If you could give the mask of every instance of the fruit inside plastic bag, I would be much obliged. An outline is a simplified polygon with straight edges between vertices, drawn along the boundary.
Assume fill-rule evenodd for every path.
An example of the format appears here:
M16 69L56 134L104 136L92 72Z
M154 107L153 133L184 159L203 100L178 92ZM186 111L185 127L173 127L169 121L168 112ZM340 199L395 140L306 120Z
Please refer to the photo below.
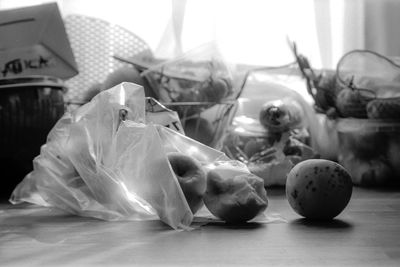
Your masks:
M247 86L239 100L239 106L230 126L224 136L223 150L229 157L244 162L252 173L264 179L265 186L284 186L286 182L286 176L293 166L301 161L318 156L315 150L310 145L310 132L314 136L318 129L314 126L314 115L310 107L298 93L286 87L276 83L264 81Z
M159 100L163 103L180 102L178 103L193 102L201 102L218 103L224 100L231 99L236 99L238 92L234 92L232 81L232 75L230 69L213 43L204 45L192 50L177 58L170 59L159 64L151 67L143 72L142 76L146 77ZM181 116L183 112L194 114L199 112L195 105L192 109L177 109Z
M46 144L42 146L40 155L33 160L34 168L14 190L10 199L13 204L28 202L39 205L55 207L80 216L91 217L107 220L152 220L159 219L175 229L189 227L193 220L194 214L202 205L202 199L191 202L193 192L201 194L205 191L204 182L195 190L186 190L183 185L190 184L190 180L182 181L182 177L189 179L194 178L190 171L188 176L173 164L168 156L171 153L179 153L196 162L195 166L203 168L217 161L230 161L223 153L200 143L179 133L179 119L175 113L159 106L154 100L146 102L143 87L130 83L122 83L95 96L92 101L70 113L66 113L57 123L49 134ZM166 112L163 120L159 116Z
M177 228L189 225L193 216L165 155L159 133L160 129L168 129L164 127L157 128L155 124L145 124L145 101L143 87L134 84L124 83L99 94L90 102L78 109L72 114L67 113L56 125L50 133L46 144L42 146L41 154L34 159L34 169L17 187L12 194L11 203L18 203L24 201L47 206L54 206L78 215L109 220L119 220L124 219L137 220L160 219L172 227ZM121 120L121 111L124 111L124 120Z
M182 123L186 135L204 144L217 149L221 149L221 137L227 125L236 106L236 99L240 93L238 82L233 80L232 64L227 64L223 58L217 46L213 43L206 43L180 56L148 66L141 74L148 81L158 100L168 108L177 112Z
M338 162L344 166L350 173L354 184L362 186L379 186L396 185L400 180L399 164L400 140L399 135L400 129L400 125L399 121L346 118L337 120L336 128L338 135Z
M389 58L372 51L366 50L353 50L344 55L337 64L337 79L343 84L347 84L351 81L353 87L357 89L370 90L378 98L389 98L400 97L400 65L393 60Z

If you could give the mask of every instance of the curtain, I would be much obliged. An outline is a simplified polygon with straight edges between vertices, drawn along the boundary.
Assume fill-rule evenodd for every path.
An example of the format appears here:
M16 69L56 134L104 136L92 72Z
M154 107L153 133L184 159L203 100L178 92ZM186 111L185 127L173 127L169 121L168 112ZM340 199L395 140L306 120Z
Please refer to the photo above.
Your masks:
M293 61L293 56L289 48L287 40L289 38L296 41L304 53L309 54L313 61L320 65L320 58L318 54L311 51L319 51L313 5L313 0L305 0L301 1L287 0L274 1L256 0L249 1L241 0L200 1L188 0L182 38L184 48L188 49L194 46L203 39L212 39L216 41L227 59L232 61L255 65L282 65ZM190 37L195 34L195 38Z
M208 41L214 41L218 44L226 59L238 63L273 66L285 64L294 61L286 39L296 42L301 53L308 57L313 66L317 68L335 68L336 63L344 53L353 49L370 49L388 56L400 56L400 17L400 1L393 0L281 0L128 0L99 1L95 0L57 0L63 15L74 14L81 14L100 18L119 25L135 33L147 42L157 55L164 57L175 56ZM38 4L46 2L54 2L54 0L0 0L0 9Z
M400 1L396 0L383 0L379 1L367 0L368 4L364 7L365 19L365 44L366 48L390 57L400 57L400 15Z

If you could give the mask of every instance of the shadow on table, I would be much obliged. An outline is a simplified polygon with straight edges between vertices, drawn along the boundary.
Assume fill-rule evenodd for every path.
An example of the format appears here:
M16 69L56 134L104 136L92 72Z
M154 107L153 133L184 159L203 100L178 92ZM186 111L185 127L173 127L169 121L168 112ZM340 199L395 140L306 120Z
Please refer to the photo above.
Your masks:
M227 229L235 230L244 229L257 229L265 227L265 223L252 222L242 223L229 223L223 222L217 221L219 222L209 222L206 224L203 225L206 226L216 226L220 228Z
M299 218L289 223L292 225L297 225L316 228L331 229L350 229L354 226L350 223L339 219L325 220L312 220L304 218Z

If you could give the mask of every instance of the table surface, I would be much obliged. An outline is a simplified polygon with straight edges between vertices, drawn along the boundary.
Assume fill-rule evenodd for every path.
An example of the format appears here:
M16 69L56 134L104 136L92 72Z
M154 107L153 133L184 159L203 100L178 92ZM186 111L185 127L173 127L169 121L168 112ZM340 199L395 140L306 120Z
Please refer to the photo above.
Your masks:
M174 231L159 221L129 222L109 222L69 215L57 210L29 205L14 206L4 203L0 205L0 266L7 266L56 266L60 265L77 266L98 265L113 266L118 265L161 266L223 266L227 265L246 266L387 266L400 266L400 190L354 188L352 199L346 209L332 222L311 222L303 219L291 209L285 197L283 189L268 190L270 202L267 214L282 219L267 223L254 223L237 226L232 226L221 223L209 223L190 231Z

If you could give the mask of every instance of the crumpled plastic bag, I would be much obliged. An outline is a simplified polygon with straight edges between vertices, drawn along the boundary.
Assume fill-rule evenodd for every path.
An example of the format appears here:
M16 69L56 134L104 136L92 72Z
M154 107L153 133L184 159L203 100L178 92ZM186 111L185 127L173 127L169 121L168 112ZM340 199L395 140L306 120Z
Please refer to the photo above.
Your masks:
M237 99L238 93L233 86L233 76L230 65L225 62L215 43L206 43L178 57L154 65L141 73L149 82L154 92L163 103L180 102L203 102L218 103L224 100L233 99Z
M297 92L287 87L274 82L264 81L257 81L248 84L239 100L239 106L230 126L224 135L222 151L232 159L236 159L246 164L250 172L264 179L265 186L285 186L287 175L294 165L301 161L318 157L317 153L311 145L313 129L312 121L314 117L311 108Z
M155 58L149 59L145 57L138 56L128 59L131 63L142 70L141 75L150 86L156 98L170 109L178 112L181 121L186 135L204 144L217 149L221 148L221 138L234 110L236 107L236 100L240 93L239 83L235 77L233 70L234 64L229 64L225 61L216 44L212 42L202 45L179 56L166 60L160 61Z
M400 97L400 67L399 63L390 58L384 56L373 51L367 50L352 50L342 56L337 65L337 77L340 82L345 85L349 85L350 82L354 88L369 91L371 95L377 98L395 98Z
M213 149L179 133L178 129L171 128L145 120L155 120L156 114L146 115L146 105L153 107L152 111L156 113L164 110L156 107L154 100L146 103L143 87L130 83L122 83L95 96L92 101L79 108L72 113L67 113L61 118L50 132L46 144L42 146L40 154L33 160L34 168L15 189L10 199L13 204L28 202L44 206L56 207L77 215L108 220L153 220L158 218L175 229L188 227L194 218L169 162L166 154L173 151L180 152L195 158L204 166L217 161L231 161L221 152ZM177 117L170 113L166 123L173 125Z

